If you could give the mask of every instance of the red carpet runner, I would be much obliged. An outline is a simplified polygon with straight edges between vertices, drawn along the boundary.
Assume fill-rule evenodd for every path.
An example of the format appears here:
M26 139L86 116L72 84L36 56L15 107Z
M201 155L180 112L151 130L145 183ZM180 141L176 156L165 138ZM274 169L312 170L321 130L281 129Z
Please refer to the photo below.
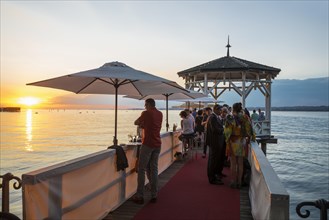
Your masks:
M240 194L239 190L229 188L229 177L230 173L228 168L225 168L224 173L228 176L224 178L223 177L224 185L212 185L208 183L207 176L207 159L203 159L199 155L197 160L192 160L186 163L182 169L159 191L157 204L150 203L146 205L138 212L134 218L136 220L158 220L162 219L169 220L173 219L174 220L201 220L205 219L228 220L240 219Z

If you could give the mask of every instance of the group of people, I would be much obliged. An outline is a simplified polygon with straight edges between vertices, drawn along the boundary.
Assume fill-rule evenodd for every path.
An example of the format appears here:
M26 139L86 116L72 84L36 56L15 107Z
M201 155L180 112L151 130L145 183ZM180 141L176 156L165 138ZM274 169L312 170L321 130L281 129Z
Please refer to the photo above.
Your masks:
M223 185L222 179L226 175L222 173L226 159L230 158L231 177L232 177L230 185L233 188L240 188L242 183L243 167L243 160L247 153L247 149L250 139L254 137L250 118L243 109L241 103L234 103L232 110L227 106L214 105L212 110L209 106L203 110L199 110L195 115L188 110L180 111L182 132L185 135L191 135L197 133L198 137L205 140L204 149L204 158L209 147L207 173L209 184ZM156 108L154 99L149 99L145 100L145 111L142 112L140 117L133 123L142 128L143 132L142 137L142 144L139 155L137 187L137 192L133 199L136 204L144 204L144 196L145 174L146 173L150 183L151 201L153 203L157 202L158 184L158 161L161 149L161 142L160 131L162 126L163 116L161 112Z
M241 188L243 179L244 159L247 155L248 151L248 147L251 138L254 138L254 135L251 123L251 119L247 110L242 108L242 103L235 103L232 108L227 105L214 105L213 108L207 107L202 110L197 111L195 118L192 117L188 109L186 109L179 113L182 119L181 124L182 130L182 134L186 136L197 133L199 138L203 138L204 140L203 158L205 158L207 153L207 148L209 149L208 158L207 174L209 183L219 185L223 184L222 178L227 176L222 171L228 159L230 161L231 175L232 179L230 185L233 188Z
M265 120L265 116L264 112L261 111L261 109L258 109L258 114L254 108L252 115L251 116L251 120L254 121L263 121Z

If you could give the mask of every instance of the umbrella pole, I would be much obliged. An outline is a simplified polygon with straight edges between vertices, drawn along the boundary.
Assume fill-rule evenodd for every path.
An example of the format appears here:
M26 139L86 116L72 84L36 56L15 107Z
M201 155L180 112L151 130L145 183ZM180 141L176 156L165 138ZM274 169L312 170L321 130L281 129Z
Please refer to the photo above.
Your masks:
M167 133L169 129L168 116L168 95L166 95L166 129Z
M115 147L116 146L118 145L117 134L117 113L118 97L118 88L119 87L115 86L115 135L113 139L113 143Z

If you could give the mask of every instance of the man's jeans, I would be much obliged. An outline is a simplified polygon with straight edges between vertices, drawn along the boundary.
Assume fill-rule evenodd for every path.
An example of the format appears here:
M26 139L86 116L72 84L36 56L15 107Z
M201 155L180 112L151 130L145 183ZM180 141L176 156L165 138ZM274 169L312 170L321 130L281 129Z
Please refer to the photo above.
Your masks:
M152 148L145 145L142 145L140 151L138 169L138 179L137 196L139 197L143 197L144 195L145 176L145 172L150 172L146 175L148 176L151 188L151 195L152 199L157 197L158 187L158 161L161 148Z

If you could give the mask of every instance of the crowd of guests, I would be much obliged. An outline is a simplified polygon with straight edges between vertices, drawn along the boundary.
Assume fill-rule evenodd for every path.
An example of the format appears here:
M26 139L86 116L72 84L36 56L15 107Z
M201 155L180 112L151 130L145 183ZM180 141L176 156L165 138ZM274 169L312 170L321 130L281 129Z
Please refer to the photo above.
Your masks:
M250 144L250 140L255 138L251 121L260 121L265 119L264 113L259 108L259 114L257 114L255 109L250 117L249 111L243 108L241 103L235 103L232 107L225 105L214 105L213 108L207 107L203 109L190 111L188 108L180 112L182 133L182 137L189 137L193 134L198 143L203 141L203 158L206 158L208 150L208 160L207 173L209 184L222 185L223 183L222 179L227 176L222 172L225 165L230 166L231 172L231 178L230 187L240 189L243 183L244 164L248 153L248 148Z
M231 178L230 188L240 188L242 185L242 181L244 162L244 158L247 156L250 140L254 138L254 135L251 123L251 117L246 109L243 109L241 103L235 103L231 108L226 105L214 105L212 109L208 107L197 112L195 108L192 112L187 109L180 112L182 133L183 138L190 136L196 136L197 140L202 140L204 144L203 158L207 158L206 157L208 147L208 160L207 173L209 184L223 185L222 178L227 176L222 172L226 161L230 160ZM158 162L161 149L161 141L160 132L162 125L163 115L156 107L154 99L147 99L145 102L145 109L138 118L134 122L141 130L142 144L140 148L139 157L137 167L138 172L137 181L137 194L131 199L138 204L144 204L144 195L145 173L150 182L151 202L156 204L158 189ZM260 120L261 113L257 119Z

